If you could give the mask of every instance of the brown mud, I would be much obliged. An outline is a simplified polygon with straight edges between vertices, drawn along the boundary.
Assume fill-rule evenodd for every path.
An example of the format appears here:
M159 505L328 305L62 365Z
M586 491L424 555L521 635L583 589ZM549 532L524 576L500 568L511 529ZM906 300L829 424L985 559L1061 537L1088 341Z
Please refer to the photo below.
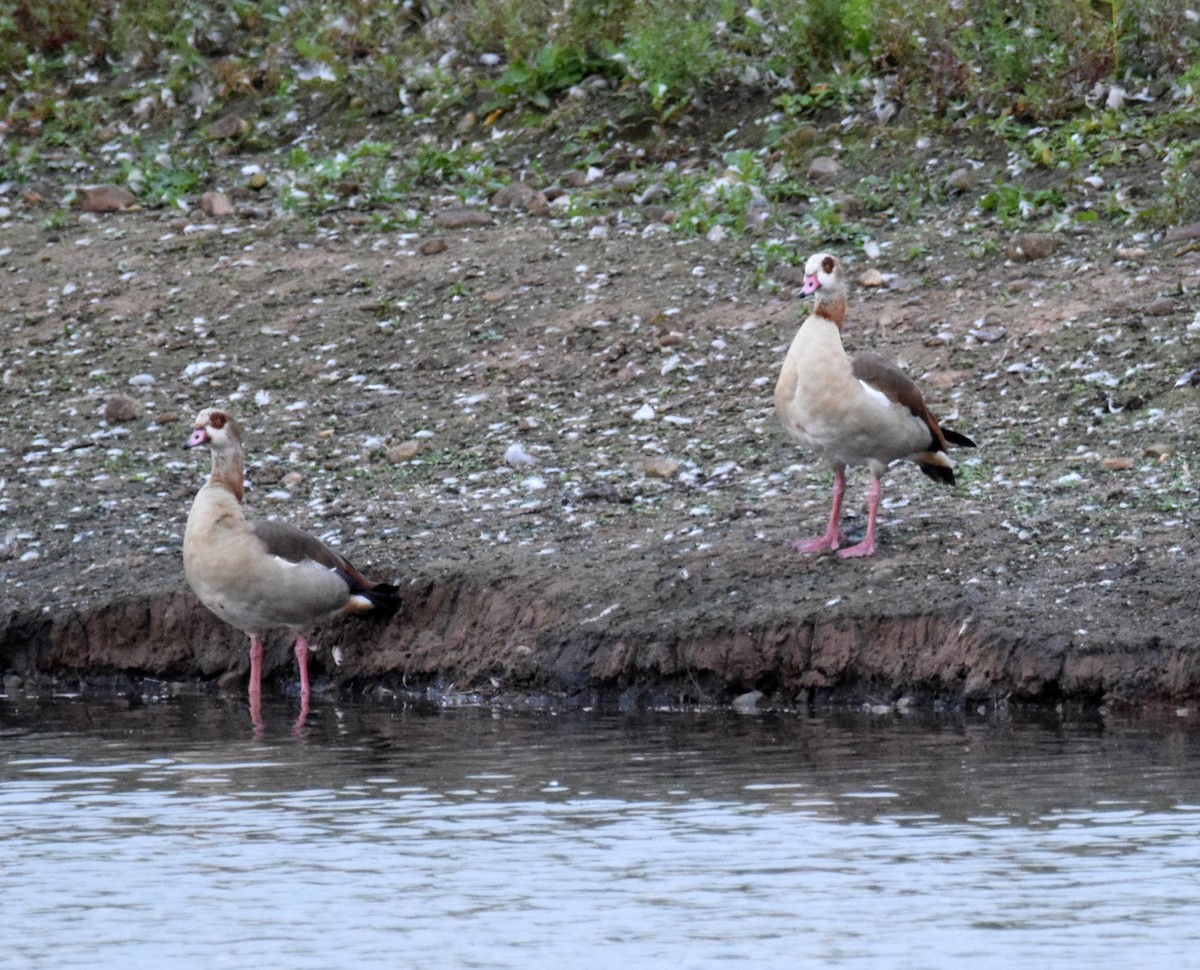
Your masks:
M392 622L333 622L317 630L317 689L398 691L521 703L719 704L756 690L764 707L821 703L1184 703L1200 694L1195 472L1200 255L1189 245L1093 225L1059 233L1054 254L1030 261L1008 259L1002 232L987 256L965 243L971 200L948 204L917 227L875 223L881 256L799 237L787 246L840 252L853 281L874 265L884 286L852 285L846 344L899 359L944 422L977 440L978 452L957 451L959 485L942 489L906 465L888 473L877 555L858 562L796 556L789 541L824 529L831 474L785 439L771 412L771 391L784 350L804 312L794 268L763 264L756 237L696 238L667 230L618 200L604 218L574 220L491 210L492 224L454 228L451 200L428 197L420 232L381 231L355 212L332 214L315 226L278 216L263 199L241 200L230 220L148 211L70 215L66 226L45 228L35 202L16 204L0 238L0 438L0 666L13 686L201 681L238 685L248 665L244 640L201 608L186 588L179 555L184 519L208 464L181 449L196 411L215 402L237 413L246 431L250 509L284 517L335 544L370 575L400 581L404 607ZM295 690L295 664L282 634L267 648L268 685ZM865 523L867 473L852 469L846 504L852 537ZM788 236L784 213L766 231Z

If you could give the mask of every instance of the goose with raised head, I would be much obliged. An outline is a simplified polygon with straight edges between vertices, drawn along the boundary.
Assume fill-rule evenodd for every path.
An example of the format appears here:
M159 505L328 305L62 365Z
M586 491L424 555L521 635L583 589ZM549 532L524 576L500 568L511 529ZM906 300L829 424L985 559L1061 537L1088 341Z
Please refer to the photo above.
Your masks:
M270 629L285 628L295 633L294 651L299 668L302 704L306 713L309 694L307 634L316 622L336 613L359 613L374 610L394 614L399 604L396 586L370 581L345 558L314 537L289 524L273 520L250 521L244 511L244 452L240 425L226 411L208 407L200 412L184 448L208 447L212 457L212 473L193 501L187 521L183 546L185 577L202 603L223 620L249 636L251 713L257 725L260 708L263 640Z
M954 466L947 455L947 444L975 448L971 438L940 426L915 383L893 363L871 353L848 357L841 341L847 306L847 286L842 263L829 253L817 253L805 262L803 294L815 294L814 309L801 325L787 353L774 393L775 410L788 436L822 456L834 471L833 504L826 531L820 536L798 540L792 547L803 553L835 552L840 557L870 556L875 551L878 510L882 494L882 477L888 466L899 459L914 462L925 475L940 483L955 484ZM868 525L865 537L855 545L839 549L844 539L840 521L847 466L866 464L873 475L869 493Z

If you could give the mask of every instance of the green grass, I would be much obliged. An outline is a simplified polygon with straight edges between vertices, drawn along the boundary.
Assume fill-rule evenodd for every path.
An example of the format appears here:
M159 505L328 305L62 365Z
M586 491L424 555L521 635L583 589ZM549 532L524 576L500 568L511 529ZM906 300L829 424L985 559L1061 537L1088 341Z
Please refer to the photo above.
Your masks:
M758 153L708 142L739 178L714 188L717 166L669 176L678 232L704 233L719 225L739 233L751 198L801 205L816 191L803 183L806 158L846 116L871 119L882 101L907 109L906 126L925 131L967 130L1000 141L1028 169L1061 175L1069 191L1090 174L1145 161L1148 146L1162 174L1139 218L1175 222L1199 211L1192 133L1200 110L1200 27L1185 0L1032 0L1018 5L994 0L755 0L435 0L408 8L334 0L203 3L198 0L115 0L99 5L73 0L0 0L0 181L30 182L67 157L93 159L93 176L127 184L145 206L187 206L204 190L230 182L230 158L240 154L269 158L276 204L309 219L342 206L368 210L382 227L412 226L404 202L411 193L441 188L468 200L484 198L513 176L512 162L537 175L544 139L557 136L556 150L577 165L599 164L628 139L648 147L647 161L677 155L676 140L715 103L727 102L729 128L752 119L737 113L742 102L775 108L760 143L783 153L783 175ZM880 170L855 190L865 209L902 218L941 195L927 173ZM1014 224L1067 207L1016 178L981 204L997 220ZM861 239L861 225L820 199L801 216L808 230L842 243ZM842 138L847 160L887 162L873 136ZM228 143L208 137L209 125L231 113L247 119L250 130ZM1153 100L1106 108L1107 87L1116 82L1129 92L1151 91ZM1140 216L1110 199L1088 210L1107 220ZM573 92L603 86L603 111L587 110ZM569 213L584 216L605 200L578 198ZM816 140L792 137L803 128Z

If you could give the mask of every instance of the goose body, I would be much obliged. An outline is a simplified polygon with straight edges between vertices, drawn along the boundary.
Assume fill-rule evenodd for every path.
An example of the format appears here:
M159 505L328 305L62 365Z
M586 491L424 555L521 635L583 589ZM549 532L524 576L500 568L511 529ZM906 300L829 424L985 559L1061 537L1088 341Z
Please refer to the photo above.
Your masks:
M345 558L314 537L284 522L248 520L243 507L244 455L240 426L226 412L211 407L200 412L185 448L207 445L212 453L212 473L191 504L184 536L183 551L185 577L201 602L215 614L250 637L252 717L261 692L262 641L270 630L282 627L293 632L304 704L309 696L307 633L317 621L337 613L352 613L378 609L391 614L399 606L395 586L369 581Z
M820 252L806 261L804 294L816 293L815 307L791 341L774 394L775 411L787 435L828 461L834 472L833 510L825 534L796 542L793 547L802 552L836 551L842 557L871 555L875 549L877 513L882 491L882 476L889 465L898 460L910 460L935 481L954 484L954 467L946 454L948 442L974 448L974 443L964 435L941 428L914 382L892 363L871 353L849 358L840 339L846 311L846 285L842 266L835 257ZM839 550L843 537L839 524L847 466L867 464L872 474L867 535L859 544Z

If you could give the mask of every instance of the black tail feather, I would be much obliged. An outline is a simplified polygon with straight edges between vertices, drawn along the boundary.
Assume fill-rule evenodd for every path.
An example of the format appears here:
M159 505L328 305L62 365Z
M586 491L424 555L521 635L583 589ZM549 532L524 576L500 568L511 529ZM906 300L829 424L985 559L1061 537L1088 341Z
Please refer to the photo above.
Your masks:
M966 436L956 431L946 428L942 428L941 430L944 437L947 442L959 446L972 448L977 447L975 442Z
M400 608L401 600L398 587L391 584L378 583L369 589L360 590L360 594L366 597L373 605L375 610L390 616L394 615Z
M918 462L918 467L923 474L938 483L950 485L954 485L956 480L953 469L939 464L922 462Z

